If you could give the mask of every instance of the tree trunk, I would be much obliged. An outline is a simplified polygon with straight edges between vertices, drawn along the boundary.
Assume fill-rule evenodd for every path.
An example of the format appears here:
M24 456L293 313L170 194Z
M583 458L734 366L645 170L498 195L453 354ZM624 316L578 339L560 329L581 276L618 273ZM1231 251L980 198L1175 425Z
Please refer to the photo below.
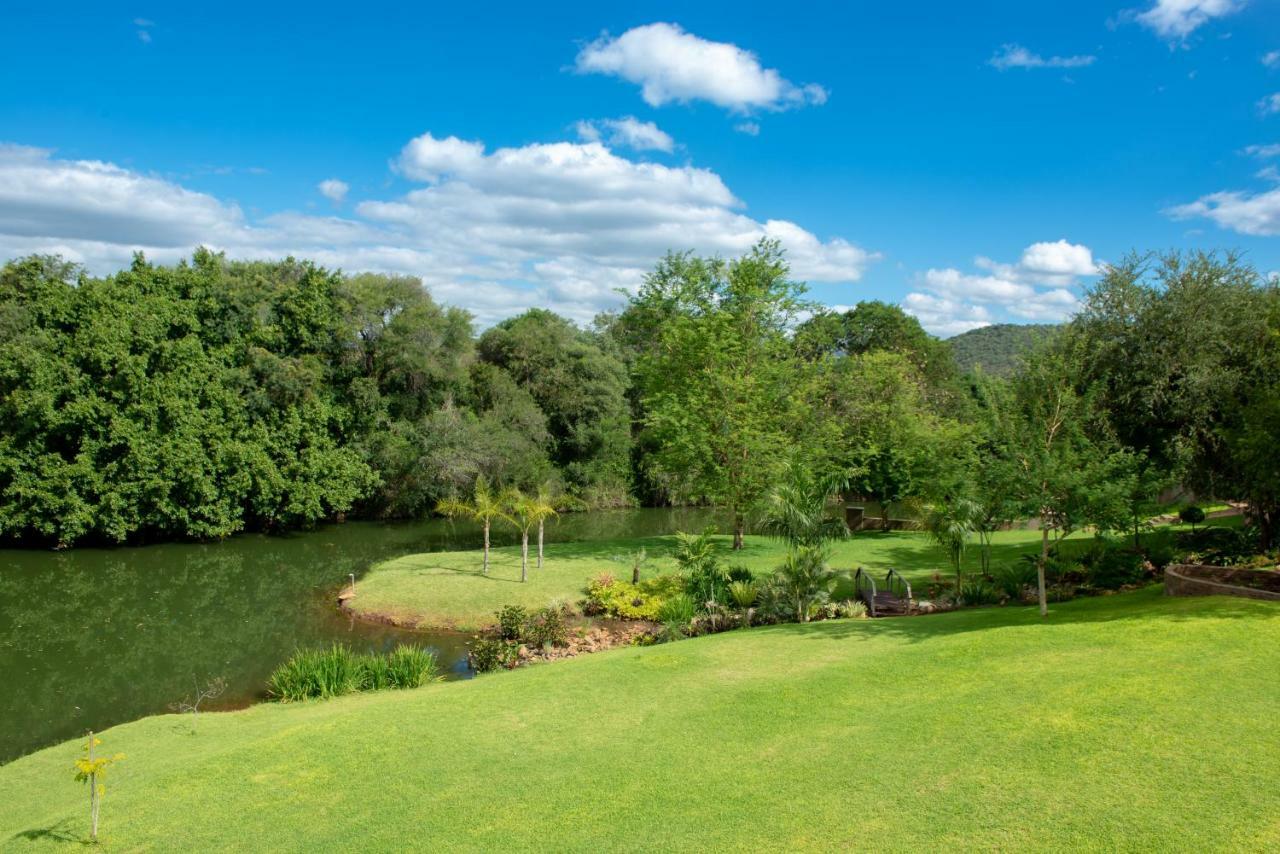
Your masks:
M522 574L521 579L522 583L527 581L529 541L528 531L526 528L522 533Z
M734 519L733 550L741 550L744 546L745 518L743 514L739 512L735 512Z
M1139 516L1136 507L1133 514L1134 532L1134 546L1135 550L1140 550L1140 529Z
M633 585L638 585L640 581L640 566L639 562L633 563L632 582Z
M1042 549L1040 559L1037 564L1038 595L1040 614L1043 618L1047 616L1046 567L1049 549L1048 528L1043 517L1041 519Z
M538 523L538 538L537 561L537 568L541 570L543 563L544 525L544 521L540 519Z
M98 820L98 789L96 781L96 773L91 773L89 778L91 816L91 837L93 841L97 842ZM94 760L94 735L91 730L88 737L88 759L91 767Z
M488 575L489 563L490 537L490 520L486 518L483 523L483 535L484 539L483 546L483 555L482 574Z

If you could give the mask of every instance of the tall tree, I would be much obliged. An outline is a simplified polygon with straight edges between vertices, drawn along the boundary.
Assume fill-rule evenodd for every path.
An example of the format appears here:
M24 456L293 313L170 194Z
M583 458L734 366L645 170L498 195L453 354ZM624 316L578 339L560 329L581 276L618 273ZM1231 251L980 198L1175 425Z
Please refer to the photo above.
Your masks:
M1047 615L1046 568L1051 549L1063 538L1088 523L1111 531L1123 527L1127 512L1125 476L1130 458L1119 449L1089 394L1077 391L1078 365L1068 348L1049 344L1027 359L1013 381L1008 410L998 413L995 423L1003 434L995 445L1008 455L1016 473L1010 485L1021 513L1036 519L1041 532L1041 555L1036 567L1040 615ZM1000 405L995 401L986 401L989 408Z
M800 367L785 333L802 306L803 287L789 278L789 270L777 242L761 241L749 254L728 264L715 261L693 266L696 278L678 283L679 301L671 305L672 283L655 275L648 279L631 302L638 314L665 315L654 347L641 353L635 370L644 396L644 430L653 450L648 462L653 473L673 496L725 505L733 516L734 549L742 548L747 515L771 485L790 447L788 430L800 409Z

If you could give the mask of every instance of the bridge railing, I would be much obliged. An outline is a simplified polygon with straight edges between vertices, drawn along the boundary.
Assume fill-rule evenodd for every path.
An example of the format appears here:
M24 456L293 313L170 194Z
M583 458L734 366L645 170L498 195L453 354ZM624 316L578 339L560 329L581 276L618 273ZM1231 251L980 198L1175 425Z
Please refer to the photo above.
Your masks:
M858 567L854 577L855 588L860 599L866 604L869 616L876 617L876 584L874 578L864 568Z
M886 589L905 602L908 613L912 608L914 603L911 585L896 569L890 568L885 577L885 585Z

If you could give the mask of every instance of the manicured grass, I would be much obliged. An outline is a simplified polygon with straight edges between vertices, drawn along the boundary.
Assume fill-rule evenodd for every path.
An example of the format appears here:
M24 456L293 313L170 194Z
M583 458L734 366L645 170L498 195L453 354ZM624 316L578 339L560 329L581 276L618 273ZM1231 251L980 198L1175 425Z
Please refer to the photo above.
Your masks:
M150 718L105 731L103 750L128 754L113 770L103 808L103 839L107 849L192 850L797 850L1276 850L1280 845L1280 679L1280 606L1227 598L1170 599L1155 589L1060 604L1043 623L1030 607L978 609L929 617L772 626L648 648L624 649L457 683L201 716L197 733L176 715ZM80 840L86 833L87 797L70 772L78 746L68 742L0 767L0 845Z
M588 580L605 571L621 578L630 578L630 566L611 559L644 547L650 558L644 576L673 571L674 535L623 540L548 544L543 570L530 569L528 582L520 583L520 552L518 547L494 548L488 577L482 575L480 551L420 553L397 558L374 567L358 584L358 596L350 603L357 613L378 614L409 626L472 628L492 624L495 610L508 603L540 608L553 598L578 600ZM833 544L831 565L842 568L864 567L882 572L893 566L923 593L935 571L949 581L953 576L943 553L918 532L864 532ZM786 547L775 539L747 536L744 550L731 552L731 537L721 535L722 554L729 563L743 565L759 575L769 573L781 563ZM991 564L996 567L1039 549L1039 533L1030 529L996 533ZM976 572L980 563L976 544L966 552L965 571ZM1078 548L1090 538L1077 533L1063 548Z

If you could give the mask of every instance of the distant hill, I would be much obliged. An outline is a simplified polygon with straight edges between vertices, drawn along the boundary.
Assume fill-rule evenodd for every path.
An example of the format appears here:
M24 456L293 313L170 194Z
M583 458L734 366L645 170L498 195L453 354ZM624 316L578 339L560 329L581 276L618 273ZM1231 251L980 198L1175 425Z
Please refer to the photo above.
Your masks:
M1019 356L1061 327L1053 324L997 324L972 330L948 339L956 363L962 373L971 372L977 366L981 366L984 373L1007 377L1017 366Z

